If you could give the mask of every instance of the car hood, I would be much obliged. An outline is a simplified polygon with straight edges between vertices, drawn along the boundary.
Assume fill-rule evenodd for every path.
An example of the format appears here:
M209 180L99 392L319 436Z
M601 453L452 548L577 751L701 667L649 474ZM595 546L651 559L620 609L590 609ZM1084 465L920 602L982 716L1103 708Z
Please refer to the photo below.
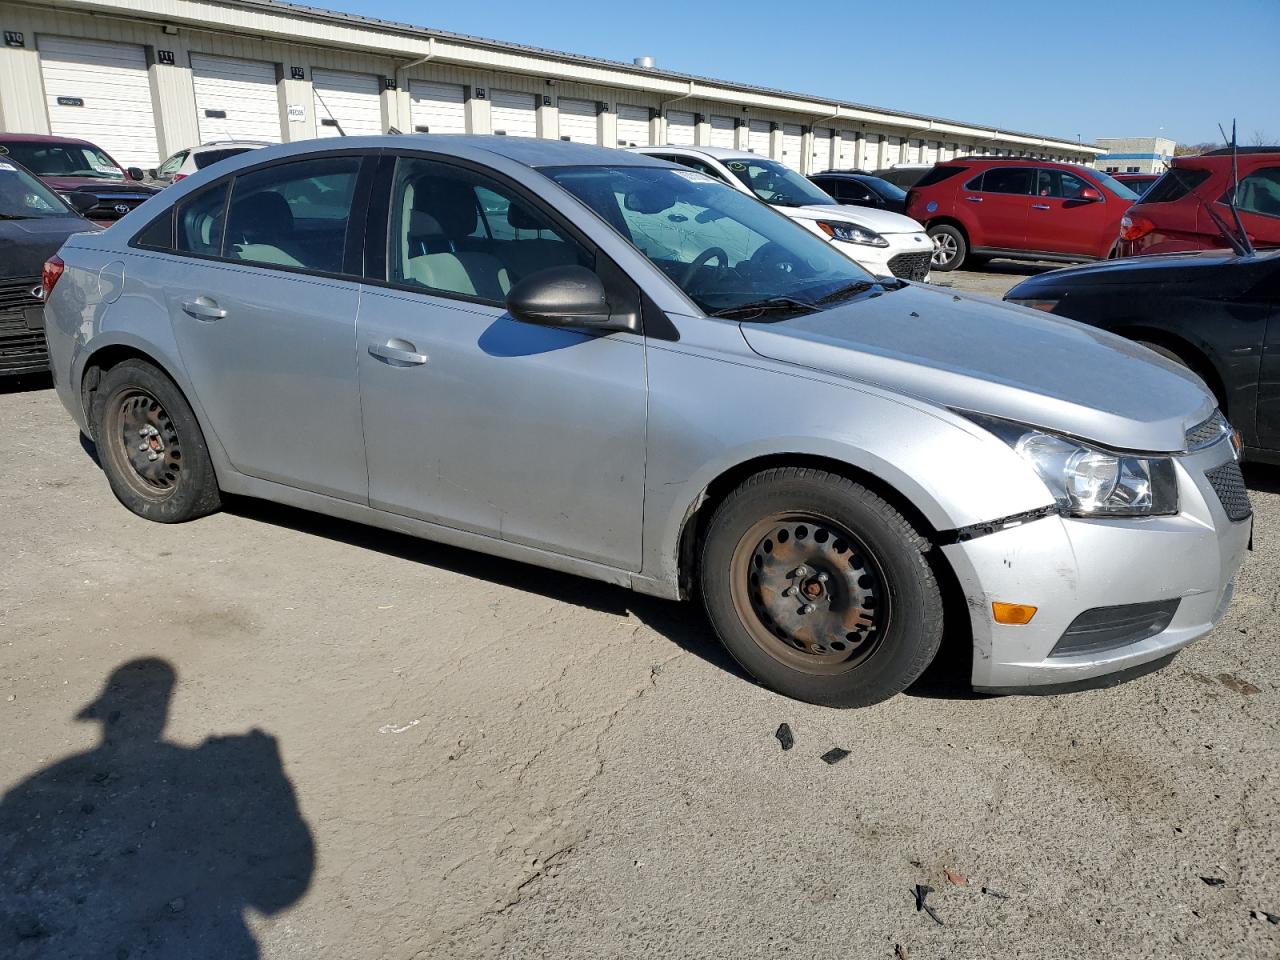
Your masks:
M812 205L795 207L779 207L781 211L794 218L813 220L834 220L847 221L882 234L907 233L917 233L925 231L923 226L918 222L904 215L883 210L846 205Z
M158 192L157 188L140 182L129 180L107 180L90 177L74 177L42 176L41 180L56 191L64 192L76 192L80 191L96 194L129 193L143 193L150 194Z
M60 248L68 236L78 232L96 232L99 228L79 216L60 216L18 220L0 220L0 283L10 280L37 277L41 275L44 262Z
M741 328L749 348L764 357L846 377L942 405L1021 422L1124 450L1173 451L1184 449L1185 431L1210 416L1215 402L1194 375L1127 340L1075 322L985 298L963 297L935 287L911 285L896 291L863 296L818 313L797 316L775 323L741 323Z

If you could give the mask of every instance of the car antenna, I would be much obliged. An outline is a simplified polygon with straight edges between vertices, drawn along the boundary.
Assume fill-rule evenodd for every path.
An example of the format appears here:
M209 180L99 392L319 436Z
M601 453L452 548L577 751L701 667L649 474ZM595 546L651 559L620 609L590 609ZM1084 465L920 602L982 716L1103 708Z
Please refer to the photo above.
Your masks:
M1256 253L1241 220L1237 207L1238 175L1238 151L1236 121L1233 117L1232 133L1229 145L1232 151L1231 160L1231 182L1228 205L1231 211L1241 244L1245 251L1243 256L1254 256ZM1225 141L1225 132L1219 123L1219 129Z

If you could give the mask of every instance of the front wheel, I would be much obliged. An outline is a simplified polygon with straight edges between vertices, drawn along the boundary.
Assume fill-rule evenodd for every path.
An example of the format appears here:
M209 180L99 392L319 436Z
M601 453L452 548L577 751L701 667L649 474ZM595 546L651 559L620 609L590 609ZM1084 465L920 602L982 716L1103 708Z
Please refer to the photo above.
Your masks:
M212 463L196 417L179 389L163 372L142 360L127 360L109 369L103 376L93 400L92 421L101 463L114 495L131 511L147 519L168 523L184 522L216 511L222 503Z
M847 478L815 469L783 468L760 472L746 481L717 508L706 533L701 556L701 585L706 610L724 645L745 670L767 686L795 699L837 707L865 707L893 696L914 682L931 662L941 643L943 616L940 589L925 554L929 543L897 509L873 492Z
M964 234L957 228L949 224L940 224L928 228L927 232L933 243L931 266L934 271L949 272L959 268L966 258L967 244Z

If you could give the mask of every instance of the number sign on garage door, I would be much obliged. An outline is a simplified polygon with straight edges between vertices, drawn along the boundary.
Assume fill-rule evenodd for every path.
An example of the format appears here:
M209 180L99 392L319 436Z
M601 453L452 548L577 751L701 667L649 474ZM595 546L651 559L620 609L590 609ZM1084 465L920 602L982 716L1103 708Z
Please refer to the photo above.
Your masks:
M376 75L312 69L312 79L316 132L319 137L377 135L383 132L381 110L381 83Z
M119 163L126 166L153 167L160 161L145 49L138 45L42 36L38 45L50 127L54 135L86 139L104 149Z
M783 124L783 154L782 159L784 164L794 170L800 171L802 162L802 129L799 125L791 124Z
M667 112L667 143L671 145L692 145L696 143L695 130L695 118L692 112L671 110Z
M750 120L749 125L749 139L748 146L750 151L765 157L769 157L771 150L771 125L768 121L758 120Z
M192 76L200 138L204 142L229 139L277 142L281 140L279 99L277 92L276 65L272 63L191 53Z
M647 146L651 144L650 129L650 113L648 107L617 104L617 137L619 146Z
M558 102L559 126L560 139L580 143L597 144L599 141L596 105L594 101L560 98Z
M491 118L493 133L511 136L537 137L537 115L534 95L520 92L494 90L491 97Z
M731 149L736 146L735 137L735 123L733 117L711 115L710 120L710 146Z
M411 116L414 132L437 134L463 134L467 133L466 118L466 91L464 85L413 80L410 82Z

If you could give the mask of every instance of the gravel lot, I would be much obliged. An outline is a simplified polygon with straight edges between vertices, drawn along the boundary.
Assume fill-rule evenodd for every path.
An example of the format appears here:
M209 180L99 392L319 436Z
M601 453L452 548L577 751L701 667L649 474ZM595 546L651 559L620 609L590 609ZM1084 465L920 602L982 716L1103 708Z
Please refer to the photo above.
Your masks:
M192 525L150 525L122 509L45 381L0 387L0 786L0 957L64 957L77 942L93 957L593 958L1195 957L1280 957L1280 577L1280 471L1250 470L1257 540L1224 624L1161 671L1110 690L1051 697L977 698L942 676L874 709L845 713L789 702L750 683L727 660L694 607L249 501ZM996 264L988 274L952 273L943 282L997 296L1029 268ZM926 884L939 922L915 908L915 885ZM125 664L87 722L75 719ZM787 721L796 747L783 753L773 731ZM833 766L818 760L833 745L852 752Z

